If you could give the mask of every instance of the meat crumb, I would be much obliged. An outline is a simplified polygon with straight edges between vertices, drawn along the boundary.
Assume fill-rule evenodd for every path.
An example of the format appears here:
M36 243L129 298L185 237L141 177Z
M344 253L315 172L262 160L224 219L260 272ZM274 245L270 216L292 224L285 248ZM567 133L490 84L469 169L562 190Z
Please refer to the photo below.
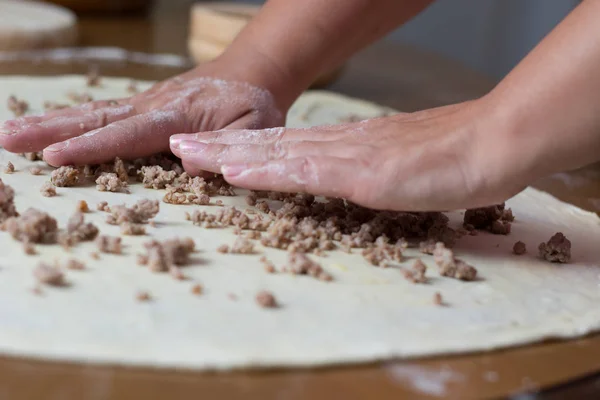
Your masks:
M29 207L22 215L16 217L12 217L6 220L2 225L2 229L10 234L16 240L21 242L36 243L51 243L55 241L58 230L57 220L46 213Z
M438 306L443 306L444 304L444 302L442 296L440 292L436 292L434 295L433 299L433 303Z
M256 296L256 302L263 308L276 308L277 306L277 302L273 294L267 291L260 291Z
M143 224L147 223L149 219L154 218L158 213L160 209L159 201L155 200L143 199L137 202L134 206L128 208L125 205L113 206L109 209L111 214L107 220L108 223L115 225L119 225L123 223L128 222L139 224Z
M151 297L149 293L144 291L141 291L136 294L136 300L140 301L141 302L146 302L151 300Z
M95 239L99 233L99 229L92 223L86 223L83 213L77 212L68 220L67 229L67 233L73 237L77 241L90 241Z
M229 251L233 254L253 254L254 252L254 244L250 241L247 239L243 237L238 237Z
M104 192L128 192L128 182L120 179L116 173L103 173L95 180L96 186L96 190Z
M93 97L88 93L83 93L69 92L68 94L67 92L67 97L72 101L77 104L81 104L86 103L93 101Z
M140 91L139 90L135 81L131 81L128 85L126 89L128 93L132 94L136 94Z
M421 259L416 259L411 266L411 270L403 269L402 272L405 278L406 279L413 283L426 283L427 279L425 275L427 267Z
M84 200L79 200L77 204L77 211L82 212L80 213L85 213L89 212L89 208L88 203Z
M34 271L34 277L41 283L53 286L63 286L65 283L64 278L64 274L55 266L40 262Z
M522 255L526 253L526 245L525 243L521 241L518 241L514 244L513 249L513 253L517 255Z
M100 256L98 252L91 252L90 255L91 258L95 260L99 260L100 258Z
M71 107L67 104L62 104L57 102L51 101L44 101L43 106L44 110L47 111L52 111L64 109Z
M119 237L113 237L105 235L99 236L96 240L96 244L100 252L114 254L122 254L122 239Z
M57 195L57 194L54 184L53 186L50 182L46 182L41 188L40 191L43 197L53 197Z
M15 168L13 163L9 161L7 164L7 165L4 170L5 173L7 174L11 174L15 172Z
M24 242L23 245L23 250L25 254L30 255L34 255L36 254L36 250L34 245L32 243L28 242Z
M217 252L224 254L230 253L229 252L229 246L225 244L222 244L224 245L220 245L217 249Z
M85 269L85 265L81 262L75 259L69 259L66 264L66 268L68 269L75 270L83 270Z
M126 222L122 224L121 223L120 228L121 234L126 235L145 235L146 233L146 229L144 225L140 224L136 224L128 222Z
M321 266L317 263L313 261L304 254L302 253L290 253L288 257L288 264L287 271L293 274L306 275L319 279L319 280L328 281L332 280L332 276L325 272Z
M7 185L0 179L0 223L4 222L9 218L18 216L14 202L14 190L11 186Z
M196 284L192 286L191 290L192 294L197 295L199 295L198 296L203 294L203 289L202 285L198 284Z
M27 101L17 99L15 96L9 96L8 100L7 101L7 106L9 110L13 113L15 117L20 117L24 115L29 109L29 105Z
M108 204L106 201L102 201L96 205L96 209L99 211L108 212L110 212L110 207L109 209Z
M440 241L436 246L433 256L434 256L434 261L438 266L440 275L456 279L467 281L475 280L477 275L477 270L472 266L461 260L455 258L452 250L446 248Z
M179 280L184 280L188 278L182 273L182 272L180 268L174 265L171 265L169 268L169 273L174 279Z
M88 72L86 78L86 83L88 87L98 87L100 84L101 77L100 76L99 69L97 66L93 66Z
M60 187L70 187L74 186L78 184L80 179L80 171L72 166L63 166L51 172L51 181L55 186Z
M186 238L182 239L176 238L160 242L153 240L144 244L147 251L143 258L151 271L156 272L164 272L169 271L172 266L180 266L189 263L189 255L195 250L195 242L190 238ZM139 256L137 261L140 261Z
M42 174L42 169L39 167L31 167L29 170L30 174L33 175L37 176Z
M557 263L568 263L571 259L571 244L570 240L566 238L562 232L558 232L550 238L548 242L540 244L538 248L539 250L540 257L550 262Z

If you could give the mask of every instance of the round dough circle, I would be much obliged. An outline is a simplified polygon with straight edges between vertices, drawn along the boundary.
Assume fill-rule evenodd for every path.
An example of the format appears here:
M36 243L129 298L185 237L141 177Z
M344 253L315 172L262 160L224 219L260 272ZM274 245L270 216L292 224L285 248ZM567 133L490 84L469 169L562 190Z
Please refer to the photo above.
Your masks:
M69 46L75 44L77 40L77 20L75 14L68 9L51 4L24 0L2 0L0 4L0 51L13 51L65 46Z
M382 269L369 265L356 249L351 255L337 250L318 260L335 281L327 283L304 276L266 273L258 259L264 253L278 268L286 263L286 252L258 246L258 255L223 255L215 251L220 244L232 244L236 237L230 230L196 228L183 215L198 208L214 214L215 206L176 206L162 203L155 227L148 227L149 237L124 237L125 255L102 255L99 261L89 257L95 246L83 242L67 254L56 246L37 246L40 256L30 257L6 233L0 232L0 247L4 251L0 264L0 353L87 362L200 369L225 369L251 367L312 366L488 350L554 338L572 338L600 329L600 270L598 266L600 225L598 217L530 188L507 202L517 216L509 237L482 233L461 238L455 249L457 256L478 268L480 279L471 283L440 277L431 258L408 248L406 261L399 266ZM92 209L100 201L130 205L143 198L161 199L164 193L131 184L131 194L96 192L93 187L58 188L59 197L43 198L38 190L49 178L48 168L38 177L26 172L34 163L0 150L0 166L12 161L17 172L0 176L16 190L16 205L20 212L31 206L49 211L64 227L79 200L86 200ZM124 97L130 80L103 78L101 88L86 88L86 77L0 77L0 98L13 93L31 103L32 112L40 112L44 100L66 101L67 92L89 90L95 99ZM325 92L310 92L302 96L291 109L287 120L294 128L335 123L348 116L374 117L390 111L373 104ZM190 279L178 282L167 274L156 274L136 265L135 256L149 238L160 240L174 237L193 236L200 251L191 265L181 269ZM88 265L86 271L67 271L68 288L43 288L43 296L35 296L30 290L35 284L32 273L39 259L65 261L73 256ZM537 258L536 246L560 230L573 242L573 263L566 265L551 264ZM428 265L429 284L412 284L404 279L398 267L407 267L418 256ZM262 309L254 302L257 292L270 290L282 306L277 309ZM104 223L105 214L94 210L85 217L98 225L102 234L118 235L118 228ZM242 192L242 196L222 198L225 204L247 209ZM519 240L527 243L528 253L520 257L512 254L513 244ZM141 289L150 293L153 301L137 302L134 297ZM461 212L448 213L453 227L461 226ZM433 300L435 292L440 292L447 306L435 306ZM190 293L196 282L205 288L202 297ZM11 117L6 109L0 109L0 121ZM150 87L150 83L139 83L140 90Z

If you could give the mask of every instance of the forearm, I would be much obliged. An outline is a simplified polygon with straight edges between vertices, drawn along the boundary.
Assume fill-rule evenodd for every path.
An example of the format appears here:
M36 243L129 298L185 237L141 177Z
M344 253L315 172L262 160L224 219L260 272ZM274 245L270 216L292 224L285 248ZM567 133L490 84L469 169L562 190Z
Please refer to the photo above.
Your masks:
M259 82L254 82L272 91L286 109L301 92L307 88L320 73L341 64L354 53L378 39L425 8L433 0L304 0L300 1L280 0L270 0L263 7L260 13L242 32L222 57L227 64L238 68L242 74L250 75Z
M513 161L516 167L530 172L534 178L564 170L574 169L600 160L600 66L600 1L587 0L574 11L527 57L507 76L489 96L497 122L502 125L509 138L502 142L512 147ZM530 165L517 165L526 162ZM505 149L509 154L512 149Z

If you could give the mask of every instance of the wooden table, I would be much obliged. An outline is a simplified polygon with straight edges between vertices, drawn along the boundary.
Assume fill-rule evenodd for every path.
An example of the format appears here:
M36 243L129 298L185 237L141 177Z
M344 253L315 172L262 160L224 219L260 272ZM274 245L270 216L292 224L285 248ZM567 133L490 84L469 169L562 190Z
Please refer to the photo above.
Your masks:
M548 343L489 353L326 369L215 374L42 362L36 360L0 358L0 396L13 399L54 398L66 399L194 398L295 399L364 398L381 399L446 397L460 399L504 396L538 390L586 376L600 370L600 337L593 336L581 340ZM384 43L374 45L351 60L340 79L328 89L345 94L370 100L404 111L412 111L476 98L490 90L494 85L493 81L454 62L400 44ZM138 52L185 54L187 3L176 7L166 1L159 1L148 16L104 17L83 17L81 27L81 46L115 46ZM591 167L580 171L542 180L537 186L586 209L600 211L600 167ZM84 63L67 63L15 61L0 63L0 74L44 74L86 73L88 66ZM128 76L137 79L162 79L180 72L186 68L156 67L129 63L99 62L104 75ZM543 392L539 398L546 399L596 397L600 395L599 378L590 378L581 382ZM430 378L424 381L408 380L402 376L407 369L416 372L426 372Z

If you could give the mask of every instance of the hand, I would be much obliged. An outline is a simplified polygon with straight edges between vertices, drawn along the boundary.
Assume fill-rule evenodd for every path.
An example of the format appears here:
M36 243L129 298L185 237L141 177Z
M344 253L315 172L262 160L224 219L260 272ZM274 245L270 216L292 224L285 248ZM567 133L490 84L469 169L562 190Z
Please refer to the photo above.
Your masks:
M181 158L192 173L203 170L223 173L226 180L237 186L259 190L302 192L333 197L342 197L369 208L414 211L438 211L482 206L504 201L523 189L532 178L526 172L530 161L512 152L514 146L503 143L503 134L489 127L502 125L491 122L482 100L408 114L403 114L350 124L308 129L233 130L172 136L171 149Z
M275 100L269 91L245 83L221 78L223 67L212 62L190 72L157 84L147 91L128 98L105 101L97 101L67 109L53 111L41 116L28 116L6 122L0 126L0 146L12 152L25 152L44 151L44 158L50 165L93 164L113 160L116 156L126 159L133 159L169 150L169 138L173 133L207 131L222 129L254 129L283 125L284 113L278 110Z

